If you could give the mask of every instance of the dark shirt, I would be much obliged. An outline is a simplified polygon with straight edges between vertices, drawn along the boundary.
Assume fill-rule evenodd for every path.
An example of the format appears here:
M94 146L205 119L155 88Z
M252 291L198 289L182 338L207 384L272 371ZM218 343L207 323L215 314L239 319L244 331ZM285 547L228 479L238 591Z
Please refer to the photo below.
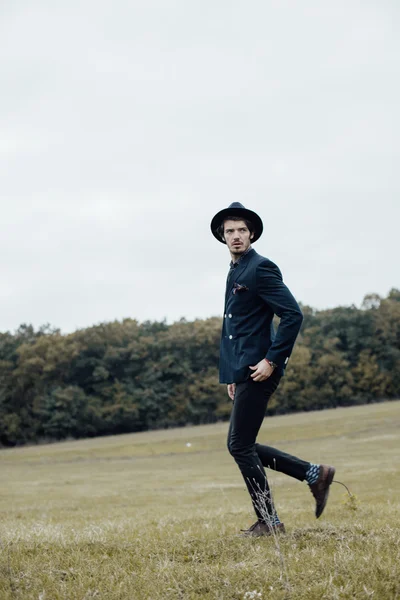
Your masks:
M250 245L248 249L243 253L241 254L237 260L238 261L233 262L231 259L230 265L230 269L234 269L235 268L239 265L241 260L249 253L252 248L251 245Z

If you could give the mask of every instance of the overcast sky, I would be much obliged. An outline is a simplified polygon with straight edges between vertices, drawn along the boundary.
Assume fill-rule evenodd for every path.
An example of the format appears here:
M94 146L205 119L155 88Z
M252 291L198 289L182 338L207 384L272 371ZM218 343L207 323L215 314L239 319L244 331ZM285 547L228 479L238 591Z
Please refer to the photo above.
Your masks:
M128 317L154 320L205 317L222 314L225 279L229 261L228 250L211 236L209 224L214 214L236 200L259 213L264 222L264 235L253 247L279 264L287 284L297 299L316 308L360 304L365 294L375 292L385 296L392 287L400 287L399 248L400 198L400 36L398 0L308 0L114 0L68 0L1 0L0 5L0 217L0 331L14 330L23 322L38 327L46 322L66 332L98 323Z

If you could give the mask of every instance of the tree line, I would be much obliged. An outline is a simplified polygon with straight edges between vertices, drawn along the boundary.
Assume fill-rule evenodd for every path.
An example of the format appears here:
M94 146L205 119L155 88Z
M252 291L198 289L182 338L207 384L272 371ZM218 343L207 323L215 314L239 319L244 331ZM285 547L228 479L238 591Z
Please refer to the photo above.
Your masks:
M209 423L230 418L231 403L226 393L226 386L218 384L218 367L221 318L214 317L205 320L181 321L168 325L164 322L138 322L132 319L101 324L69 334L64 334L48 326L35 330L31 325L23 325L14 333L0 333L0 443L4 446L26 443L141 431L158 428ZM318 311L308 306L302 306L304 318L302 329L284 377L268 408L268 414L279 414L359 404L400 397L400 290L393 289L385 299L375 294L366 296L361 308L350 306Z

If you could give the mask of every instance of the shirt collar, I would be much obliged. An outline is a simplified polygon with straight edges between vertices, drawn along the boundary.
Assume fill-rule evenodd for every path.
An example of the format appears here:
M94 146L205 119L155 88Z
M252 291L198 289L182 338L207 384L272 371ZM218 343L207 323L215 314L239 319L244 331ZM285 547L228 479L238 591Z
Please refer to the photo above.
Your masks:
M239 264L246 255L252 250L252 246L250 245L248 249L243 253L239 256L238 260L234 262L231 260L230 264L230 268L233 269L239 265Z

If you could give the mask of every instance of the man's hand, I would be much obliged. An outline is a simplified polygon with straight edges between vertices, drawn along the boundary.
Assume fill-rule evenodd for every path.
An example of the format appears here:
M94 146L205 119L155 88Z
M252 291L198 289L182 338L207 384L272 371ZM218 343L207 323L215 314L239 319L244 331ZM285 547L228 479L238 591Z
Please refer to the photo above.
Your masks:
M236 387L236 384L234 383L227 385L227 391L230 398L233 402L234 399Z
M254 370L254 373L251 374L251 378L256 382L260 382L264 381L270 377L274 371L274 367L269 364L266 359L262 359L256 366L249 366L250 369Z

